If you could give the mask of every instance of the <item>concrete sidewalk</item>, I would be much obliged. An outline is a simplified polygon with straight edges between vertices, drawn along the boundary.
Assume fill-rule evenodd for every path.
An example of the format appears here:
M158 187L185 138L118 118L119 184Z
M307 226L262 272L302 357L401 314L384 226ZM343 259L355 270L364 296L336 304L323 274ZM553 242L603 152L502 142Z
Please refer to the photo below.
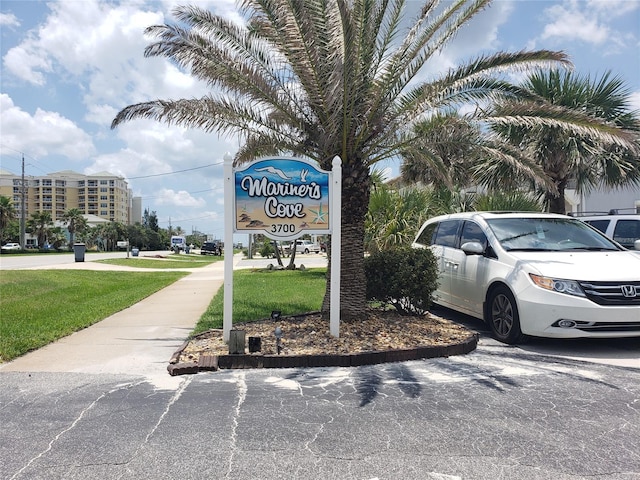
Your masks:
M192 269L192 273L134 305L111 316L91 326L0 366L1 372L75 372L143 375L149 377L163 376L168 377L167 364L173 353L180 347L194 327L217 291L223 284L224 262L216 262L205 267ZM105 270L105 264L86 262L70 264L69 268ZM234 257L234 263L240 261L242 257Z
M184 342L208 306L213 297L224 282L224 261L219 261L202 268L190 269L192 273L134 305L82 330L0 366L1 372L64 372L143 375L149 378L170 379L167 370L168 362L173 354ZM44 267L48 269L82 269L95 270L150 271L145 269L118 266L94 262L82 262ZM277 264L274 259L246 259L237 254L234 258L234 269L247 268L265 268L270 264ZM295 264L309 267L326 266L327 258L323 255L298 256Z

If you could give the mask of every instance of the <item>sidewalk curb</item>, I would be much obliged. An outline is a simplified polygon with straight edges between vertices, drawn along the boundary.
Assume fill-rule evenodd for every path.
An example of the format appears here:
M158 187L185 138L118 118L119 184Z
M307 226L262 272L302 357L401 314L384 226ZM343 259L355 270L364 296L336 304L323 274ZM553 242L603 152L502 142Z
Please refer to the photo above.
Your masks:
M449 345L427 346L419 346L414 348L366 352L349 354L305 355L272 355L250 354L222 355L201 355L199 363L191 362L176 363L186 344L175 352L167 368L169 374L173 376L225 369L282 368L342 367L352 367L432 358L445 357L470 353L477 348L479 334L473 334L465 341Z

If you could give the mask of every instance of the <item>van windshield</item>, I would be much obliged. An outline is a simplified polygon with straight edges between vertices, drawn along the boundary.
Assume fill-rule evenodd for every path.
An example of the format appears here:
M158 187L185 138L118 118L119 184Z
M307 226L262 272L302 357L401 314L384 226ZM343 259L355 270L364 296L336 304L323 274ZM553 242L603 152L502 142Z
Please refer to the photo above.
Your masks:
M523 218L505 218L487 219L487 223L497 238L502 248L508 251L565 251L569 250L576 251L584 250L591 251L616 251L622 249L606 237L579 220L574 219L527 217Z

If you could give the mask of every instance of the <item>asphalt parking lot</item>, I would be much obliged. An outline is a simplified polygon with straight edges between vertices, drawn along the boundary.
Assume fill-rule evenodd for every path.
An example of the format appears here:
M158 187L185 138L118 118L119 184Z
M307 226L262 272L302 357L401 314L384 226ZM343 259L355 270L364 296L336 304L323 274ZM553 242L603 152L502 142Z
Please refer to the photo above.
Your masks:
M379 480L388 479L540 479L569 480L598 478L617 480L640 479L640 343L638 339L596 342L536 340L515 348L489 339L481 323L463 316L457 320L482 334L477 350L467 355L362 367L219 371L174 377L158 374L167 367L163 356L144 360L145 369L121 363L115 369L75 362L72 368L0 368L0 479L130 479L206 478ZM155 327L137 342L159 341L159 330ZM454 315L441 309L437 314Z

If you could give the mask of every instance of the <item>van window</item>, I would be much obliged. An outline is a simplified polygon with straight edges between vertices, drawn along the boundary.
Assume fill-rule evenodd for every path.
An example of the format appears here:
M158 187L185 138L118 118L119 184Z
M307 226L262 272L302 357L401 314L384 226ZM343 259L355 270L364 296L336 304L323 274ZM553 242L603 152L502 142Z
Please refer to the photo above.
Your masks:
M415 241L415 243L425 246L429 246L433 244L433 240L435 231L439 223L433 223L426 226L419 235Z
M464 243L471 242L477 242L481 244L485 249L487 245L487 239L484 233L479 225L473 222L465 221L461 235L460 245L462 246Z
M437 230L435 234L435 238L433 244L445 246L450 247L457 247L457 234L461 221L459 220L448 220L439 223Z

